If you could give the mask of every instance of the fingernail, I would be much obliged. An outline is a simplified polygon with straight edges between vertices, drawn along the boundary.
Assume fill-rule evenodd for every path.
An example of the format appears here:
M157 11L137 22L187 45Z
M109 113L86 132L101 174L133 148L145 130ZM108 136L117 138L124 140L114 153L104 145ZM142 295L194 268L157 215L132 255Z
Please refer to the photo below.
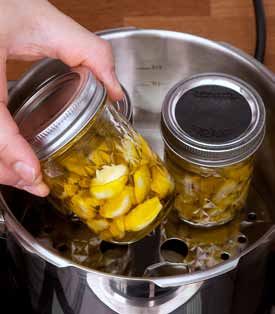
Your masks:
M13 167L15 172L20 176L23 181L30 183L34 182L35 178L35 171L34 169L23 162L19 161L20 162L16 162Z
M48 195L49 193L49 189L47 185L43 182L40 183L36 185L28 186L24 186L20 189L22 189L30 193L34 194L38 196L44 197Z

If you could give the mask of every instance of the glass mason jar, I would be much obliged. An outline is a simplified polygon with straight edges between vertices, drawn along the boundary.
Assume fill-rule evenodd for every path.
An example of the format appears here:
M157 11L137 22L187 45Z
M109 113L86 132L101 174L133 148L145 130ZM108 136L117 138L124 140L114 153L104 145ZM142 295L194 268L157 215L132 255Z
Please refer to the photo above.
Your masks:
M145 141L117 111L106 95L105 89L92 75L86 68L80 67L47 82L32 98L28 100L16 114L15 118L22 133L31 144L41 162L44 178L51 190L50 197L51 202L63 213L76 216L80 219L101 239L108 241L122 243L128 243L138 240L152 231L165 217L172 203L174 186L172 178L160 160Z
M170 90L164 102L162 112L162 131L165 144L165 159L168 169L175 179L176 187L175 208L180 219L192 225L200 227L211 227L224 224L232 220L245 204L252 176L255 154L263 140L265 131L265 110L262 100L255 90L240 80L223 74L206 74L193 77L178 84Z

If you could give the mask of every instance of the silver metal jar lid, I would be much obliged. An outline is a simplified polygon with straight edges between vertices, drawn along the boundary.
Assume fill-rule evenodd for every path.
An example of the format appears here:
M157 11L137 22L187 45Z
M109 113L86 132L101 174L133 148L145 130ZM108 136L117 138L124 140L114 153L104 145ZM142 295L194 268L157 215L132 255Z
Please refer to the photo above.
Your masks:
M9 104L8 106L11 113L14 114L22 105L29 98L39 89L49 80L59 75L67 73L71 71L70 67L65 64L61 61L57 59L47 58L42 60L35 63L29 70L25 72L19 80L10 82L9 97ZM123 86L122 87L125 97L121 100L113 103L114 105L119 112L125 117L127 121L131 121L133 114L133 110L129 96L127 92Z
M186 80L180 82L170 89L163 103L162 110L161 124L163 137L166 147L182 158L198 165L216 167L230 165L241 161L247 158L257 151L263 140L265 132L265 108L262 100L258 93L250 86L238 78L223 74L215 73L207 73L194 76Z
M71 70L64 74L58 75L50 79L39 88L33 94L15 113L14 118L18 125L21 133L31 145L40 161L45 159L63 147L75 137L91 120L95 115L106 99L106 91L102 84L96 80L90 71L84 67L78 67Z

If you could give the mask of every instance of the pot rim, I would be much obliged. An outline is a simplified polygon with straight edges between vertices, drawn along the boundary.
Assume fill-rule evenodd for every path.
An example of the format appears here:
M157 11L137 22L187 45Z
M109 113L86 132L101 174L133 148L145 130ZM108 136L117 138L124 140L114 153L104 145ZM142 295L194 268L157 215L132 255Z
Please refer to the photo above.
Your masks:
M73 267L79 271L85 272L88 276L89 273L110 279L114 279L141 282L151 282L161 287L174 286L181 286L179 285L201 282L226 273L235 268L238 264L240 259L245 255L252 251L260 245L268 240L272 233L275 233L275 224L269 230L251 246L245 249L241 254L234 258L223 262L209 269L187 274L162 277L154 277L150 278L146 277L132 277L121 275L109 274L80 265L55 253L54 250L48 249L41 244L24 228L10 210L1 192L0 193L0 204L3 214L6 227L9 233L12 233L21 246L22 245L24 249L36 255L54 265L60 268Z
M19 222L13 214L5 201L0 190L0 207L3 207L3 213L5 220L6 227L9 233L13 233L17 241L27 250L35 254L60 268L67 267L73 267L88 274L90 273L96 275L110 279L114 279L141 282L151 282L161 287L176 286L204 281L228 272L236 267L242 257L252 251L260 245L266 242L275 231L275 225L271 226L266 233L261 236L258 240L248 247L236 257L223 262L211 268L188 274L170 276L166 277L156 277L152 278L140 277L130 277L122 275L115 275L106 273L91 269L87 267L79 265L58 255L52 250L47 249L36 240ZM135 29L131 28L127 29L122 28L120 29L108 30L96 33L106 40L131 36L155 36L161 38L165 38L180 40L191 41L202 45L206 45L211 48L225 52L240 59L254 68L268 84L275 84L275 78L272 72L252 57L234 47L223 43L218 43L208 39L189 34L166 30L154 29Z

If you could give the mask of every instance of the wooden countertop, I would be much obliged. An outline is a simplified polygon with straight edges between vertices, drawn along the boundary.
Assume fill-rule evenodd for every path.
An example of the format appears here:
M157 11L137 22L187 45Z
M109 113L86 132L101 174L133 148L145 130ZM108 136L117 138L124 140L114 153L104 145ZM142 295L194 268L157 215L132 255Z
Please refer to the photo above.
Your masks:
M253 54L255 43L255 21L252 0L161 0L157 1L149 0L103 0L99 1L79 0L52 0L51 2L55 5L62 11L90 30L95 31L110 28L125 26L133 26L145 28L155 28L166 29L190 33L208 38L214 40L227 42L246 51L247 53ZM267 18L267 29L268 35L266 51L266 59L265 63L269 68L275 72L275 0L264 0ZM16 79L30 65L28 63L13 61L8 61L8 79Z

